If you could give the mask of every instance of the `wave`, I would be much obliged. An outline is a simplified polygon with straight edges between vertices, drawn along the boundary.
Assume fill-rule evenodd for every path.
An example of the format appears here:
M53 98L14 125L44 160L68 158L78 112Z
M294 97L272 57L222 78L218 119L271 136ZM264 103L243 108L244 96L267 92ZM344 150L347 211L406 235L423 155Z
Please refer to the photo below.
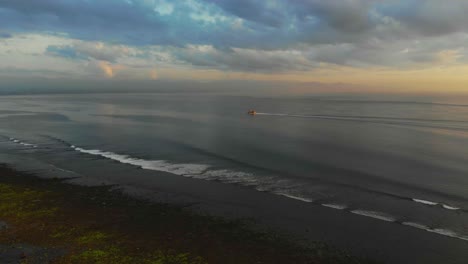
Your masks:
M425 200L420 199L412 198L412 201L419 203L425 204L428 205L435 205L439 204L437 202L433 202Z
M133 165L144 169L167 172L170 173L183 176L186 175L196 174L200 174L207 170L209 167L208 165L200 164L183 164L171 163L164 160L147 160L135 158L125 155L109 152L98 150L93 150L85 149L78 147L72 145L71 147L77 151L88 154L105 157L106 158L117 161L121 163Z
M322 206L330 208L339 210L343 210L349 208L345 205L337 204L327 204L323 203L325 204L321 204Z
M461 210L461 208L455 207L450 206L445 204L442 204L442 207L449 210Z
M426 231L442 235L446 236L463 240L468 241L468 236L464 236L460 235L455 232L450 230L437 228L438 229L426 229Z
M427 205L434 206L439 206L445 209L450 210L456 211L457 210L461 210L461 208L437 202L430 201L421 199L412 198L411 200L415 202Z
M431 229L430 228L422 224L411 222L403 222L400 224L404 225L420 229L425 230Z
M273 176L261 176L247 172L215 168L210 165L205 164L175 163L164 160L146 160L112 152L93 149L86 149L72 145L68 145L73 149L78 152L102 157L149 170L162 171L186 177L211 181L219 181L224 183L239 184L245 186L255 187L256 190L268 192L277 195L300 201L314 204L337 210L342 210L349 213L384 221L403 225L450 237L468 241L468 237L447 229L439 228L430 228L422 224L410 222L399 222L396 217L390 215L382 212L372 211L360 209L348 209L348 205L331 203L319 203L320 200L315 200L309 197L296 193L293 188L301 185L288 180ZM458 210L459 208L439 203L421 199L412 198L407 200L431 206L441 205L443 208L451 210Z
M278 195L305 202L313 202L313 199L287 191L287 190L294 186L287 180L283 180L278 177L272 176L261 176L247 172L224 169L216 169L209 165L205 164L174 163L164 160L146 160L132 157L128 155L119 154L100 150L81 148L71 144L70 147L78 152L102 157L120 162L121 163L128 164L149 170L162 171L186 177L211 181L219 181L224 183L237 184L253 187L260 191L266 191Z
M10 141L14 143L16 143L20 145L28 147L37 148L37 145L21 141L15 138L9 138Z
M394 222L397 220L392 216L388 215L384 213L372 211L360 210L352 210L351 213L363 216L365 216L381 220L389 222Z
M293 199L305 202L310 203L314 202L314 200L306 198L300 196L294 195L284 192L273 192L274 194L282 196Z
M431 228L422 224L411 222L403 222L400 224L416 228L441 235L459 239L463 240L468 241L468 236L461 235L451 230L440 228Z
M165 160L148 160L132 157L128 155L119 154L100 150L88 149L81 148L74 145L69 146L77 152L98 156L117 161L121 163L132 165L143 169L166 172L185 177L211 181L219 181L225 183L238 184L246 186L254 186L268 190L274 189L274 183L278 182L278 177L257 176L252 173L225 169L219 169L207 164L179 163L170 162Z
M236 171L221 169L218 170L211 168L204 173L196 175L190 174L183 175L183 176L205 180L211 180L237 184L248 186L255 186L255 190L267 192L282 191L286 189L291 189L303 184L305 179L309 184L312 180L317 184L322 184L341 187L372 194L382 195L401 200L412 201L416 199L398 194L368 188L347 183L341 183L334 181L330 181L322 178L312 177L303 178L288 174L287 179L285 177L271 176L274 175L284 175L284 171L277 171L257 166L221 155L191 146L189 146L175 142L171 142L192 151L218 159L221 159L242 167L247 167L256 171L263 171L261 176L240 171ZM451 196L446 193L441 193L426 189L417 189L418 191L429 192L437 196L445 196L451 199L456 199L460 200L466 198L458 196ZM48 135L41 135L45 137L61 143L75 150L76 146L64 140ZM463 212L468 212L468 210L448 204L438 203L442 209L453 210L459 210ZM301 199L311 199L311 197L301 195ZM399 184L398 182L388 181L388 184ZM373 178L366 176L367 181ZM133 165L139 166L137 163ZM346 170L344 173L350 172ZM408 187L403 185L401 187Z

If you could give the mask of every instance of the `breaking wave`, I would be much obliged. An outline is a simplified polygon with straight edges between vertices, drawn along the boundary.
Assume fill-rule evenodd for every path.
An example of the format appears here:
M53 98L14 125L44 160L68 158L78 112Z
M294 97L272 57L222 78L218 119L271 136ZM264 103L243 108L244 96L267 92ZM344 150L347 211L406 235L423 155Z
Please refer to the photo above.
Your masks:
M407 226L434 233L441 235L468 241L468 236L461 235L451 230L440 228L430 228L422 224L410 222L401 222L395 217L385 213L360 209L349 209L348 205L343 204L325 203L319 203L320 201L300 194L294 191L294 187L298 185L289 180L273 176L261 176L246 172L224 169L219 169L207 164L175 163L164 160L146 160L132 157L128 155L119 154L111 152L93 149L86 149L72 145L69 146L77 152L98 156L139 167L143 169L167 172L173 174L191 178L212 181L219 181L225 183L238 184L253 187L259 191L269 192L277 195L300 201L318 205L332 209L339 210L361 216L368 217L379 220ZM454 207L444 204L420 199L412 198L411 201L431 206L440 206L449 210L459 210L460 208Z
M425 200L413 198L411 200L415 202L427 205L434 206L440 206L445 209L450 210L461 210L461 208L452 206L445 204L442 203Z
M10 140L10 141L14 143L16 143L20 145L28 147L37 148L37 145L21 141L19 139L13 138L12 137L8 139Z
M351 213L359 215L373 218L389 222L394 222L397 220L392 216L388 215L384 213L372 211L360 210L352 210Z
M329 204L323 203L325 204L321 204L322 206L330 208L339 210L343 210L349 208L345 205L337 204Z
M431 228L422 224L410 222L403 222L402 225L404 225L416 228L441 235L459 239L463 240L468 241L468 236L464 236L457 233L453 231L447 229L437 228Z

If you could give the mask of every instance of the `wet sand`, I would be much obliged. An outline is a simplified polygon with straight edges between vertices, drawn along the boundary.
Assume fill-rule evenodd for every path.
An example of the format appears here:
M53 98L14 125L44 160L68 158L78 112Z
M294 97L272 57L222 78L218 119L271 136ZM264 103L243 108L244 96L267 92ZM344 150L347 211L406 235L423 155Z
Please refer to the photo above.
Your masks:
M321 243L299 243L270 231L263 231L244 221L237 221L196 213L189 209L192 204L180 203L166 204L144 201L124 195L110 186L85 187L64 183L62 179L42 179L4 167L0 167L0 221L3 225L0 229L0 262L5 263L109 263L117 264L132 263L281 263L377 263L372 261L357 258Z
M347 212L263 192L259 192L246 187L179 177L166 173L160 172L156 178L154 173L139 169L131 169L135 174L135 178L128 178L123 173L101 178L89 178L89 183L111 181L122 186L132 186L123 189L132 195L172 203L189 204L191 209L201 212L224 216L231 218L249 218L254 220L259 226L272 228L300 240L311 241L323 241L338 248L348 250L354 255L374 258L388 263L403 264L407 263L436 264L444 263L449 264L465 264L468 257L468 241L453 238L396 223L392 223ZM87 178L76 178L74 183L87 184ZM124 171L125 165L115 164L115 167L121 166Z

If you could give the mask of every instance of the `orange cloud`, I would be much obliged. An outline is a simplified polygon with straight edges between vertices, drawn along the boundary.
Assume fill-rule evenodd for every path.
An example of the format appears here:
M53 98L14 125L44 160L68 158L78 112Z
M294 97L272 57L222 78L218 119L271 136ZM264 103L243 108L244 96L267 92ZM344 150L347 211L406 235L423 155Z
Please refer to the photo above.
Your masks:
M153 80L157 80L158 78L158 73L156 69L152 69L151 71L150 69L150 78Z
M98 63L100 69L102 70L106 77L111 78L113 78L117 72L117 71L121 70L125 68L123 65L114 65L108 62L104 61L100 61L99 64Z

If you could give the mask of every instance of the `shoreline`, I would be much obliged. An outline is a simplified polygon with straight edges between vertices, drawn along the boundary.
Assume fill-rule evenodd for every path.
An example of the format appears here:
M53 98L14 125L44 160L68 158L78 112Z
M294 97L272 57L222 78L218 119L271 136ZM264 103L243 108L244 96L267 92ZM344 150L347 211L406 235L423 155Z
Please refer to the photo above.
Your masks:
M378 263L366 259L354 257L349 254L321 243L299 243L276 233L269 231L260 230L246 220L235 220L203 214L180 205L150 202L132 198L109 186L87 187L66 183L61 179L41 179L31 174L16 171L6 166L0 166L0 208L0 221L4 222L6 227L0 229L0 259L8 257L18 260L35 260L47 257L55 263L94 263L98 260L104 263L340 263Z

